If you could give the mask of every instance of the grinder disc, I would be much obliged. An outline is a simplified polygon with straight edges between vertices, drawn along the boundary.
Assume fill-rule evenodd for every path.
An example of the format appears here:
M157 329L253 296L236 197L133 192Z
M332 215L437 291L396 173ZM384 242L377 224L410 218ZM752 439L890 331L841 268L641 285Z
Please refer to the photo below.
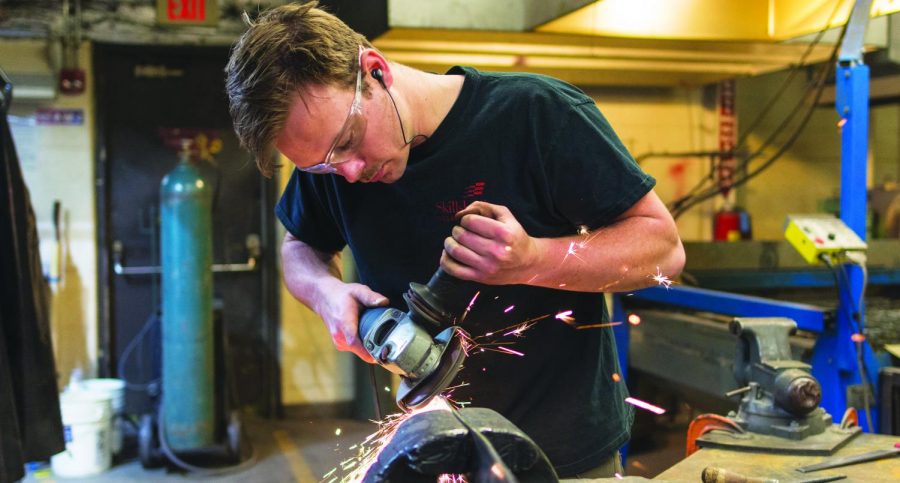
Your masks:
M432 373L422 379L416 380L401 379L397 395L397 402L401 409L408 411L425 406L433 398L441 394L451 383L463 365L466 357L458 327L453 326L446 329L437 335L434 341L445 344L438 365Z

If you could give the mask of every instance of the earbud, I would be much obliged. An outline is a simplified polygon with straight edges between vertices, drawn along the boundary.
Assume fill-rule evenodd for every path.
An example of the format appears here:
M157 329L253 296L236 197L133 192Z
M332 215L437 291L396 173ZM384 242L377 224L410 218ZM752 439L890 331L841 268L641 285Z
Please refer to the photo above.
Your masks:
M383 74L380 68L376 68L371 71L371 76L379 82L382 86L382 87L386 89L385 83L383 78Z

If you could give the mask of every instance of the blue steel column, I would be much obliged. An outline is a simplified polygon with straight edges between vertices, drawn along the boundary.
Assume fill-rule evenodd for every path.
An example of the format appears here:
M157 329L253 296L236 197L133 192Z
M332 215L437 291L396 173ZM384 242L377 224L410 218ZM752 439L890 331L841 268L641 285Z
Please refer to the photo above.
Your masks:
M867 160L869 68L853 60L839 63L836 73L837 93L836 108L841 118L841 190L840 211L841 219L865 241L866 238L867 188ZM813 355L813 375L819 379L823 389L821 406L836 418L840 418L848 406L847 393L848 386L861 384L861 380L855 344L850 337L855 333L861 333L864 326L864 307L862 297L864 279L862 268L852 264L843 265L846 275L839 280L839 302L836 327L828 330L819 336ZM878 368L868 342L863 342L862 346L869 383L875 382ZM877 428L877 413L875 409L876 397L870 399L872 423ZM860 414L860 424L866 430L868 425L865 415Z

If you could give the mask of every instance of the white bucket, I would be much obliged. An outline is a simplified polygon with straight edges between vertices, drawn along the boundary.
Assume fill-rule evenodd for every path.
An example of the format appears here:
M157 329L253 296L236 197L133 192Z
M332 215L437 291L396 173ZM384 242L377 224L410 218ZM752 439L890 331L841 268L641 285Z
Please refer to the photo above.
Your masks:
M110 438L109 434L112 411L109 396L86 391L67 391L60 396L60 404L65 435L66 449L51 458L51 466L56 475L62 477L81 477L99 474L108 469L111 465Z
M110 437L110 444L112 453L117 454L121 451L122 445L122 427L124 423L123 417L125 387L125 383L122 379L106 378L88 379L80 382L78 388L81 390L104 396L110 399L112 411L112 421Z

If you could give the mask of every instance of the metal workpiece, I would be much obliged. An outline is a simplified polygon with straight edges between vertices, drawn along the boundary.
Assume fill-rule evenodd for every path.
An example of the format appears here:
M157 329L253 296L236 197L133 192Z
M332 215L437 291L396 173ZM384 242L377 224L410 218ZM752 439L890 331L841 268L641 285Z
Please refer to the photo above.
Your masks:
M817 408L821 399L821 385L807 372L795 369L789 369L776 376L774 383L774 397L777 405L783 408L792 414L799 416L804 416Z
M889 458L893 458L900 455L900 443L895 443L893 448L881 450L850 456L829 459L822 462L797 468L797 472L805 473L835 468L852 465Z
M524 432L494 411L486 408L457 409L445 410L438 409L413 415L400 425L390 442L385 446L367 472L362 482L433 482L440 474L477 474L490 460L476 448L473 431L484 437L514 477L494 481L547 482L558 481L555 471L544 453Z

